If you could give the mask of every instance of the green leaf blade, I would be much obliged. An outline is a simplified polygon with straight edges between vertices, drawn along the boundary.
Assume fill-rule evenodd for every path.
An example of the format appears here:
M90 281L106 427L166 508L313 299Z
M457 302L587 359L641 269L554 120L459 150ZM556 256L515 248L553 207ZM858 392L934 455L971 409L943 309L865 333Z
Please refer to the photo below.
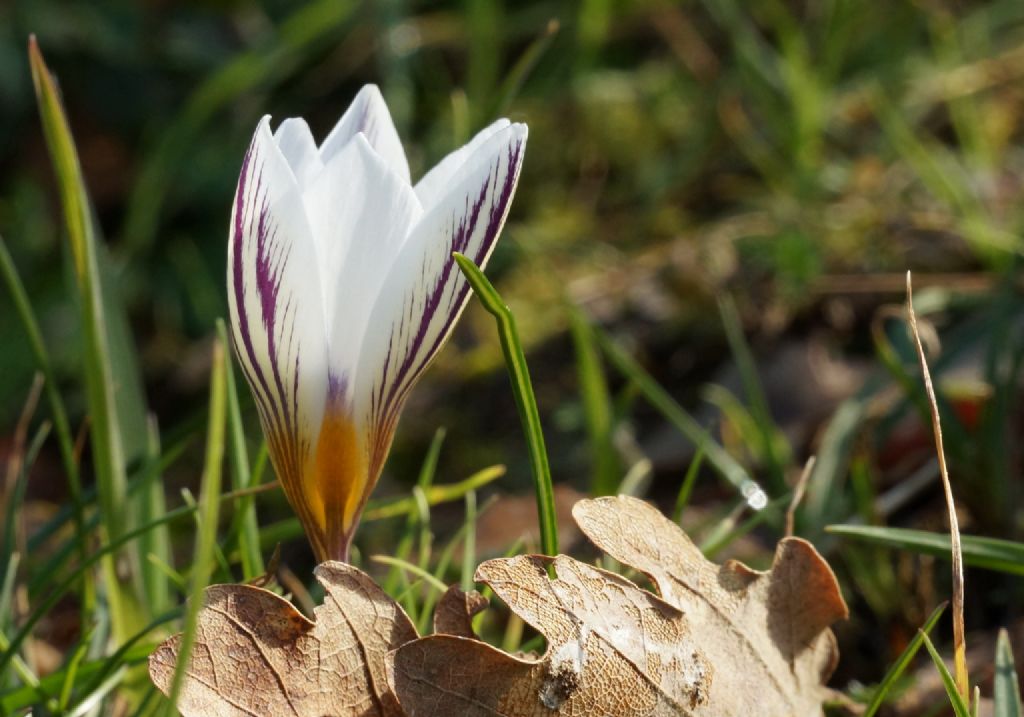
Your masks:
M931 555L950 560L950 535L917 530L876 526L848 525L831 525L826 527L826 531L831 534L893 548ZM1024 575L1024 543L989 537L962 535L961 542L965 565L1016 575Z
M954 679L927 634L919 630L919 634L939 673L947 695L957 717L971 717L970 710L959 693Z
M888 695L895 683L902 675L920 648L923 642L922 635L929 634L949 604L945 602L936 608L931 614L917 634L907 645L896 661L892 664L874 693L862 717L872 717L885 702Z
M994 704L993 717L1020 717L1024 715L1019 686L1019 680L1015 668L1014 657L1006 629L1001 629L998 635L995 662L995 672L993 688L993 700Z
M558 529L550 468L536 400L532 387L524 352L519 338L513 314L489 281L473 262L459 253L453 254L455 260L486 310L494 316L497 324L501 344L530 455L540 522L542 550L550 557L558 554Z
M111 346L98 260L97 243L87 194L77 152L55 81L48 69L34 37L29 41L29 58L42 127L57 179L74 267L84 342L84 375L90 420L90 433L103 528L109 540L115 540L133 527L135 515L127 496L127 478L124 448L115 387L123 377L115 375L111 359ZM120 579L112 559L104 561L103 568L108 598L111 602L115 636L119 641L134 633L144 619L141 613L143 606L133 582ZM133 567L133 577L138 578L138 556L126 552L124 556Z

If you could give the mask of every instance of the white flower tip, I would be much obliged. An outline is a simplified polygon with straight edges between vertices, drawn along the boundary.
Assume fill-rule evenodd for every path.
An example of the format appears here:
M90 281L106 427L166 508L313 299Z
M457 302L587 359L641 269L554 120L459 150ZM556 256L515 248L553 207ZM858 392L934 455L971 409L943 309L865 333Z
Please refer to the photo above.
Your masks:
M511 124L510 127L514 135L520 140L525 141L528 136L528 126L524 123L517 122Z
M273 134L270 128L270 124L272 118L270 114L264 114L258 122L254 135L264 135L272 138Z
M353 100L353 103L361 99L380 99L383 103L383 96L379 88L379 86L374 83L367 83L360 89Z
M512 122L507 118L500 118L479 133L476 137L492 137L500 133L510 135L517 140L525 140L528 135L528 128L526 124L521 122Z
M392 168L388 166L386 161L373 146L369 137L363 132L359 130L352 138L349 143L364 161L379 167L381 172L385 172L394 173ZM344 151L337 156L344 156Z
M310 129L304 118L289 117L280 123L274 133L275 140L280 144L283 138L300 135L311 135Z

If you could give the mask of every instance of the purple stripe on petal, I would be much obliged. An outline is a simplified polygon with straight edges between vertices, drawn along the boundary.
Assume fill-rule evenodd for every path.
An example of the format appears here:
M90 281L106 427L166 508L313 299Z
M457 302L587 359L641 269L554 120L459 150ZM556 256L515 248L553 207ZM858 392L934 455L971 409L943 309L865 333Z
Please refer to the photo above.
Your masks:
M466 217L452 234L445 264L440 276L436 280L431 291L425 301L420 320L411 344L407 349L403 360L396 373L396 380L390 383L390 389L384 403L392 405L399 389L405 381L422 346L432 318L437 314L441 301L449 287L449 282L452 272L457 270L454 260L450 258L452 252L463 251L475 227L490 184L486 184L482 189L479 196L469 209ZM412 302L407 303L411 321ZM435 349L439 342L435 340L431 350Z
M252 387L268 439L273 445L274 453L282 463L280 470L298 476L304 446L297 430L300 356L296 351L290 403L282 372L283 349L290 348L296 340L294 322L290 320L297 309L291 297L281 305L281 282L290 258L289 245L273 241L279 228L274 221L262 183L263 166L257 172L254 164L258 159L255 137L245 156L236 196L231 262L238 338L236 344L246 378ZM271 372L269 377L258 358L253 333L252 319L246 305L246 295L249 288L254 289L259 303L259 319L266 334L267 350ZM248 287L246 280L245 250L247 246L254 250L255 287ZM290 325L287 335L278 336L279 327ZM279 337L284 341L284 346L279 346Z
M521 141L509 147L507 157L507 171L501 185L496 186L503 162L498 159L489 177L475 198L466 200L466 210L457 224L451 227L444 263L440 273L433 282L420 310L415 332L391 376L393 337L402 332L402 325L412 325L416 297L408 297L398 324L393 326L380 380L371 399L371 413L381 430L375 432L381 440L391 435L399 411L414 383L430 363L445 341L452 325L467 301L470 288L451 256L454 251L466 254L479 266L488 256L497 238L507 213L517 180L523 145ZM491 200L479 246L470 255L468 251L481 222L484 207L490 194ZM428 339L432 320L440 314L444 317L441 329ZM375 451L383 454L387 446L375 446ZM421 267L421 278L425 279L426 266Z
M242 362L250 367L255 376L246 376L254 389L257 385L252 378L256 379L263 395L269 400L271 396L270 388L257 360L245 302L245 286L243 252L246 234L245 227L246 194L250 189L249 184L251 180L250 169L254 154L256 138L254 138L244 158L236 196L234 231L232 246L232 268L238 329L246 355L246 360Z

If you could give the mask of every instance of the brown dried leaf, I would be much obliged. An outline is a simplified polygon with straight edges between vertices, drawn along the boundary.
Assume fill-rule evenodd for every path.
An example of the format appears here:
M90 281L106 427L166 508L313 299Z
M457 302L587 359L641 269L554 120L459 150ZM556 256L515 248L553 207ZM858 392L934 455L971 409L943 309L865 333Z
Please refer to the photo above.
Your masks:
M366 575L357 569L341 562L324 562L314 572L326 591L325 602L315 610L315 621L308 620L284 599L262 588L245 585L216 585L207 589L195 646L178 706L184 717L213 717L267 715L292 715L296 717L399 716L404 714L385 678L385 654L418 635L405 612ZM150 678L166 694L171 685L181 636L174 636L159 646L149 659Z
M560 555L552 561L539 555L490 560L480 565L475 578L488 584L511 608L548 637L549 649L541 661L514 658L482 642L442 634L414 641L398 649L389 663L389 676L407 713L413 717L445 713L463 715L550 715L554 709L563 714L602 715L688 714L688 709L705 700L704 687L711 673L680 612L621 577ZM552 562L558 579L550 580L545 569Z
M437 635L409 642L388 656L388 678L410 717L437 714L527 716L551 715L800 715L821 714L821 702L829 693L823 686L837 660L835 641L828 625L847 614L832 571L808 542L790 538L779 544L772 571L760 573L734 562L720 567L709 562L675 524L641 501L622 497L579 502L573 512L583 531L612 556L649 574L663 592L663 600L623 578L561 556L551 560L533 556L488 561L478 568L476 579L488 583L510 608L546 636L549 649L540 661L520 660L476 640ZM556 578L549 578L545 567L554 564Z
M451 635L470 638L476 637L472 625L473 617L488 607L488 600L477 591L463 592L459 586L451 585L439 601L434 613L434 633Z
M771 571L758 572L732 560L721 566L709 562L681 529L650 505L624 496L577 502L573 512L582 530L596 545L616 559L650 576L666 601L683 611L696 639L723 678L714 682L711 699L743 698L759 714L817 714L828 692L823 686L838 662L838 650L829 625L849 615L832 570L811 544L799 538L787 538L778 543Z

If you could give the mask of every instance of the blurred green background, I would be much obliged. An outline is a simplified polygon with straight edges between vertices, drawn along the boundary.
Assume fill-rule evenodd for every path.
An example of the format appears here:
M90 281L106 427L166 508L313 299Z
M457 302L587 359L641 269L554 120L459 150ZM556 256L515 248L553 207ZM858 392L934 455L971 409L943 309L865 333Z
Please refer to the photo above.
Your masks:
M260 115L304 116L322 139L364 82L381 85L417 176L498 115L528 123L531 137L513 211L488 273L517 315L533 373L556 480L586 493L602 471L631 478L630 488L670 505L694 453L693 446L641 398L635 382L609 370L608 454L596 440L568 303L635 355L666 391L697 417L775 498L783 496L809 455L819 455L797 531L818 541L841 572L855 618L840 631L847 656L840 677L871 681L948 588L946 564L837 541L823 533L825 524L853 519L942 531L943 506L912 353L899 313L906 269L914 270L920 312L934 324L933 346L963 531L1020 539L1020 445L1021 277L1024 84L1024 2L661 0L381 2L224 2L7 0L0 5L0 227L41 321L76 426L82 421L81 347L58 201L35 107L25 48L33 32L60 84L139 359L148 403L169 444L197 437L166 477L168 495L197 482L214 320L226 316L224 271L228 217L241 157ZM407 491L437 427L449 429L437 475L446 483L494 462L508 465L502 492L527 493L531 478L491 318L472 304L454 338L409 404L380 491ZM8 294L0 291L0 438L10 435L33 373L33 360ZM968 625L983 632L1017 618L1020 589L1004 576L970 572ZM683 525L697 532L732 515L736 495L704 468ZM29 494L38 500L62 500L61 471L44 453ZM288 517L280 495L260 497L261 523ZM757 556L778 537L779 519L763 535L738 553ZM363 541L386 552L389 529L370 526ZM300 538L286 555L308 562ZM250 443L259 436L250 407Z

